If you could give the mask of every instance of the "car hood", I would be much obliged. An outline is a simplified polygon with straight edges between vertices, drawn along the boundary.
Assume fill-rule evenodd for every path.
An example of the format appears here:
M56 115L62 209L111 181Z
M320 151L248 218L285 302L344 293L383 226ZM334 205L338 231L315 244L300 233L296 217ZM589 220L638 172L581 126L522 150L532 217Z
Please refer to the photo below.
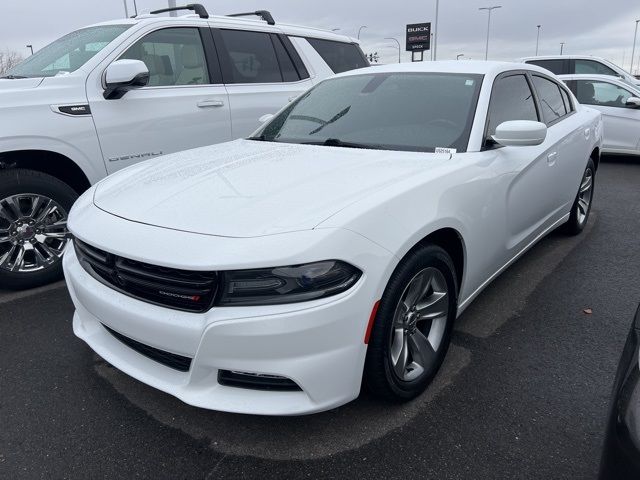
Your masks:
M11 79L0 79L0 92L12 90L17 90L30 89L39 86L43 80L42 76L37 78Z
M102 210L135 222L196 233L233 237L251 237L312 229L337 212L365 197L371 195L392 184L412 178L449 159L449 154L397 152L239 140L232 142L181 152L151 160L120 171L99 183L94 194L94 204Z

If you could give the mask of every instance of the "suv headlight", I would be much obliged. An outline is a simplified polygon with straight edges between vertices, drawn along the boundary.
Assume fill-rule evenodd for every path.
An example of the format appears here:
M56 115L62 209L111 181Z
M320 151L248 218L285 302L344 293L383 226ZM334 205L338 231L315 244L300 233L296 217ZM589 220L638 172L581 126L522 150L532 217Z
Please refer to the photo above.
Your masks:
M221 292L217 305L222 306L243 306L270 305L303 302L335 295L345 291L352 287L358 280L362 274L360 270L353 266L344 262L335 260L328 260L303 265L269 268L221 272L220 281Z

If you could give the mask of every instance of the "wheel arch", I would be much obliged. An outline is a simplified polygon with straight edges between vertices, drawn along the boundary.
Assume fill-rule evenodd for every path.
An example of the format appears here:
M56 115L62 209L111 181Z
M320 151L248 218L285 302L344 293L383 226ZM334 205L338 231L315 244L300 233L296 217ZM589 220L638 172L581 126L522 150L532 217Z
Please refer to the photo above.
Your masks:
M0 169L21 168L38 171L52 176L67 184L79 194L82 194L92 184L80 166L70 158L60 153L48 150L30 149L2 152L0 154Z
M597 171L599 167L601 152L600 148L596 146L592 152L590 156L594 163L595 169Z
M453 261L458 288L458 294L461 290L464 278L466 262L466 246L462 235L457 229L450 227L443 227L429 233L416 243L404 256L408 255L417 248L427 245L434 245L438 246L447 252Z

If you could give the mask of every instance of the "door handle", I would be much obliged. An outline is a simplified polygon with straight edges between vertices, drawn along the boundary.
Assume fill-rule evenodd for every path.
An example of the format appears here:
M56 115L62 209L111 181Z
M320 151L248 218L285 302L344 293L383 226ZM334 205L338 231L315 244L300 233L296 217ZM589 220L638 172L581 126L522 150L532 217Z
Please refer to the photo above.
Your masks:
M197 103L197 107L201 108L214 107L220 107L224 106L224 102L220 100L203 100Z
M557 160L558 154L557 152L551 152L547 157L547 162L549 166L554 166Z

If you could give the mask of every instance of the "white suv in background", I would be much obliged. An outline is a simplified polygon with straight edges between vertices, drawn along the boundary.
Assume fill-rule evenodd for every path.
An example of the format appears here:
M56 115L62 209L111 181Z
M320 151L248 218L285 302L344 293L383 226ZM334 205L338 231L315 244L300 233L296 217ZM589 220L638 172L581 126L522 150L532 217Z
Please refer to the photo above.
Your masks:
M640 80L636 78L624 69L609 61L603 58L593 56L567 55L546 56L528 57L517 60L524 63L536 65L546 69L557 75L571 75L575 74L604 75L616 77L631 85L640 86Z
M178 17L161 16L168 8L133 18L101 23L75 31L50 44L8 72L0 80L0 288L27 288L46 283L62 275L60 259L67 241L66 219L70 208L80 193L110 173L151 157L247 136L259 126L259 118L276 112L314 84L336 73L369 65L356 40L322 30L277 24L268 11L210 17L204 7L196 4L176 8L191 10L196 13ZM236 17L257 16L255 20Z

